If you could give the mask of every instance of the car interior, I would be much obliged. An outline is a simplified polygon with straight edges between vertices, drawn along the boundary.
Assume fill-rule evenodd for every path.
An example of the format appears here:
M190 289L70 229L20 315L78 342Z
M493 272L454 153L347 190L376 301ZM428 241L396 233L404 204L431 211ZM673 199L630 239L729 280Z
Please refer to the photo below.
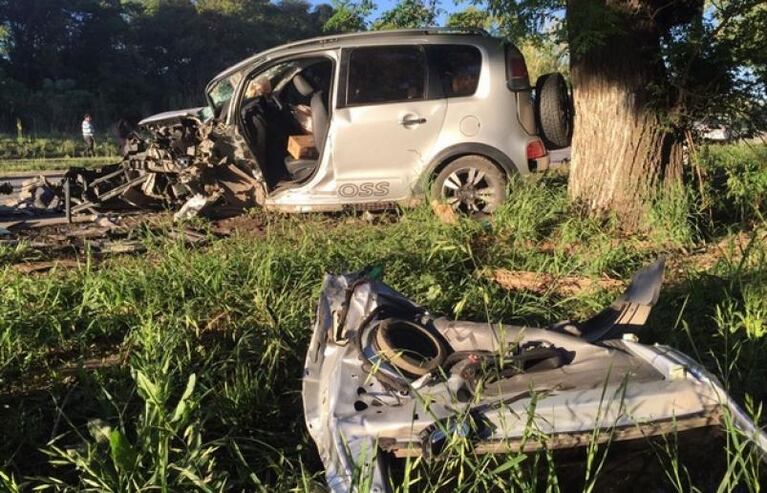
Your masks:
M329 111L333 64L329 59L322 57L309 57L282 62L250 76L240 104L240 114L245 136L255 157L262 169L270 189L282 188L304 182L314 174L323 150L329 126ZM306 146L304 155L292 156L288 149L290 136L313 136L314 148Z

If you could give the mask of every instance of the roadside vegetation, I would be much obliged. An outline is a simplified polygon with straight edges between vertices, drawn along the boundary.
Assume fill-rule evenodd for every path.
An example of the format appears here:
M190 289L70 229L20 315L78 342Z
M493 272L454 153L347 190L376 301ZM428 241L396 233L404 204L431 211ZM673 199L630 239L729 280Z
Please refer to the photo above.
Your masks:
M7 173L12 173L42 171L64 171L72 167L97 167L118 162L122 159L118 156L106 157L98 157L91 157L57 158L49 159L24 159L0 160L0 180Z
M725 382L731 393L757 417L766 397L767 369L767 203L759 188L767 183L765 148L742 145L703 148L695 161L703 180L657 197L642 234L623 235L617 221L590 219L566 198L566 175L552 174L511 183L508 203L488 223L461 219L455 225L438 222L429 207L372 216L282 216L253 211L244 222L256 225L195 249L168 234L144 232L145 255L100 261L88 255L79 259L80 266L34 275L19 274L14 265L36 255L29 242L0 248L0 490L109 491L315 491L324 484L322 466L305 429L300 396L301 374L317 297L324 272L355 271L374 264L384 268L384 281L435 312L464 319L533 324L588 317L613 299L621 290L619 284L594 282L594 288L572 292L556 289L510 289L498 280L498 271L519 271L602 280L625 280L639 267L662 254L669 258L663 291L641 340L669 344L700 360ZM475 456L461 439L455 439L440 458L429 463L412 459L399 464L396 491L573 490L601 491L650 484L668 491L758 491L764 478L758 459L731 426L720 433L722 460L682 452L674 435L645 445L626 460L618 444L588 447L565 457L559 454ZM656 475L630 467L651 462ZM612 458L624 458L624 466L610 466Z
M20 136L0 135L0 177L5 173L10 173L32 171L58 171L65 170L71 167L96 167L117 162L121 159L117 144L114 137L103 135L96 135L95 156L83 157L84 145L80 136L57 135L41 136Z
M63 135L31 136L22 136L0 135L0 161L25 160L62 159L82 157L84 146L81 136ZM100 158L118 156L119 152L114 136L96 135L95 156Z

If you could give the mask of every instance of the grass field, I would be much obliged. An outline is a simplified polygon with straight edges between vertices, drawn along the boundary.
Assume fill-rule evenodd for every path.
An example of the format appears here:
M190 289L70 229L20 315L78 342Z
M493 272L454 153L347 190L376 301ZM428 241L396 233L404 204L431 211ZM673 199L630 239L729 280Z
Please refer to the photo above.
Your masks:
M0 177L4 173L32 171L65 170L71 167L97 167L121 161L119 157L113 156L111 157L86 157L64 158L34 159L16 159L0 160Z
M63 135L26 137L18 138L14 136L0 135L0 174L16 172L54 170L65 170L72 166L85 167L96 167L120 161L118 148L112 136L96 136L95 157L83 157L84 146L80 137Z
M572 295L506 290L489 278L493 269L505 269L622 279L660 254L669 257L668 272L660 300L641 340L662 342L687 352L720 376L735 397L756 415L767 397L767 249L764 195L754 192L767 176L767 162L759 151L734 147L707 150L699 159L708 181L660 196L648 216L648 228L642 235L624 236L611 221L587 220L567 201L565 178L555 175L512 183L509 203L487 223L465 220L453 225L439 223L427 207L365 219L360 216L280 216L253 212L253 220L264 223L260 231L245 231L194 249L164 234L144 233L147 254L101 262L82 257L80 267L31 276L19 274L12 265L33 254L28 243L0 249L0 490L111 491L322 491L323 470L303 423L300 388L303 359L323 273L357 270L369 265L382 265L386 282L435 312L470 320L531 324L588 317L614 298L617 287ZM648 474L608 476L601 461L618 447L588 447L574 469L580 483L566 483L563 464L554 454L474 456L459 441L434 462L415 460L401 465L395 491L521 491L602 490L641 484ZM730 427L723 432L724 462L701 465L676 450L673 436L659 446L648 446L649 459L659 470L657 491L758 491L765 478L758 459Z
M29 160L34 159L70 158L82 156L84 150L83 137L68 135L22 136L22 137L0 134L0 160L25 159ZM101 157L117 156L119 153L115 138L111 136L101 134L95 136L95 155Z

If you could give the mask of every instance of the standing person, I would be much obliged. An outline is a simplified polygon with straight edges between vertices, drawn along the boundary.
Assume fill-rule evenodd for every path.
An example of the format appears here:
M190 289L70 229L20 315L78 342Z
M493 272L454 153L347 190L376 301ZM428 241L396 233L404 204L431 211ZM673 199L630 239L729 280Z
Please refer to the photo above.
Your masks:
M128 140L132 132L132 127L128 121L121 118L118 122L115 128L115 132L119 151L123 156L127 151Z
M85 114L82 124L82 131L83 139L85 143L85 156L95 156L95 142L93 134L93 130L92 119L90 114Z

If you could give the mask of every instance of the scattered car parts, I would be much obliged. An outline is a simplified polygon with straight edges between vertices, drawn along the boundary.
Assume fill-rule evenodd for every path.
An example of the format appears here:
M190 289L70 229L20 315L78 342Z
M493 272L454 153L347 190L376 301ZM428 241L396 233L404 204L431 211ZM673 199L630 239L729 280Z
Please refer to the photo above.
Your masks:
M542 448L567 448L587 445L589 441L628 440L670 432L718 425L725 415L764 452L767 448L767 437L703 367L684 354L664 345L642 345L636 338L660 292L664 263L661 259L637 273L623 295L603 311L585 322L568 321L541 328L447 320L436 316L367 274L325 276L306 360L302 393L307 427L318 448L332 492L353 491L359 478L367 478L373 492L390 491L389 458L437 454L453 436L468 439L477 453L501 453L513 450L532 451Z
M154 119L143 126L150 134L145 139L134 133L128 139L125 146L125 154L121 163L94 170L79 168L70 169L64 177L72 184L72 197L78 203L71 208L73 213L87 210L112 209L124 207L185 209L182 216L188 217L214 203L224 208L242 209L255 204L260 174L247 148L237 136L226 127L215 120L202 121L194 116L182 114L171 116L165 120Z
M261 189L260 172L242 139L228 127L213 119L203 121L187 112L145 120L143 136L134 132L127 138L121 162L95 169L72 167L59 179L52 181L43 176L34 177L23 184L18 195L6 201L0 213L13 222L20 217L27 227L60 222L73 222L106 211L117 211L129 209L168 209L177 210L176 218L188 218L204 212L207 207L216 204L215 215L223 217L257 204L257 197Z

